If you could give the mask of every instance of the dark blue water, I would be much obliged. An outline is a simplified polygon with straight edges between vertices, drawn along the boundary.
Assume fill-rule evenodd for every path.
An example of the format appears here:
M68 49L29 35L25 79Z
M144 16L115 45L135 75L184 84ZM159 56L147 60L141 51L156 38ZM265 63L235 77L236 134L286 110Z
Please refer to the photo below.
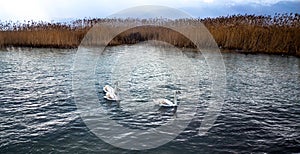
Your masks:
M233 53L223 53L227 76L227 95L221 112L213 126L205 136L198 135L198 129L205 113L206 101L210 96L209 82L201 80L198 86L202 89L202 93L197 94L202 99L196 107L197 113L186 129L172 141L157 148L143 151L143 153L223 153L270 152L287 153L300 152L300 59L295 57L286 57L260 54L254 55L248 55ZM57 153L62 152L67 153L128 153L133 151L117 148L101 140L89 130L81 119L72 96L72 71L74 57L76 50L12 48L0 51L0 153ZM144 92L139 93L138 98L123 91L124 100L128 103L121 104L121 112L125 117L111 115L117 121L131 127L136 126L140 128L155 127L147 125L146 119L159 125L163 124L174 117L173 111L166 111L160 112L156 110L152 112L152 105L147 105L148 100L157 95L155 91L140 87ZM154 78L147 79L148 74L160 74L156 77L163 82L172 83L173 79L172 74L164 70L168 68L162 63L154 63L161 59L152 59L149 55L148 60L153 60L153 66L143 65L142 69L132 69L130 82L132 86L126 87L126 82L121 82L120 89L131 88L138 85L143 80L154 83ZM138 46L126 46L110 47L103 55L104 59L97 64L96 74L99 78L99 83L95 83L95 87L100 89L105 84L102 80L109 82L116 79L102 72L106 71L103 64L115 63L111 58L114 52L126 49L135 50L143 49L150 52L154 49L148 46L143 47ZM112 112L120 113L120 107L113 103L105 102L102 94L99 90L99 103ZM176 89L178 85L168 84L168 86L160 86L161 90ZM132 110L135 100L144 104L144 108L137 106ZM205 64L196 68L203 68L202 79L206 78ZM192 60L205 61L203 57L195 57L191 56ZM147 113L139 121L139 112ZM167 98L172 99L171 93L167 92ZM161 68L161 70L152 70L153 67ZM181 95L181 103L185 100Z

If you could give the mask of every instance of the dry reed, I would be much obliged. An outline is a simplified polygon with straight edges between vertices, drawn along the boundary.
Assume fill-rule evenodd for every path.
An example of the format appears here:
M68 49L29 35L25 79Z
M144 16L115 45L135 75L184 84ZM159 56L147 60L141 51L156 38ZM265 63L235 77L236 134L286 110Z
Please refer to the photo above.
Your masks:
M297 14L275 14L275 16L236 15L224 17L200 19L180 19L176 20L158 19L88 19L78 20L68 23L55 23L35 22L31 21L22 23L0 22L0 47L17 46L40 47L71 48L77 47L90 28L97 23L106 22L110 23L113 25L116 21L125 23L136 22L150 23L163 22L193 24L202 23L206 26L220 47L226 49L237 49L244 52L259 53L270 53L296 55L300 57L300 15L296 13ZM186 37L177 32L167 28L156 26L144 26L128 30L115 37L110 43L110 45L128 44L132 44L147 40L159 40L167 42L179 47L194 47L193 43L189 41Z

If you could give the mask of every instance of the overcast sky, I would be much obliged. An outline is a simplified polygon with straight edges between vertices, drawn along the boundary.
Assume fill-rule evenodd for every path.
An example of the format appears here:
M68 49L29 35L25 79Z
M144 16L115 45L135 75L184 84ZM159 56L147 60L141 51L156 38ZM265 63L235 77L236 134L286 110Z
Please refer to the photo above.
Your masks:
M231 5L246 4L250 2L259 4L260 5L270 5L278 2L281 0L0 0L0 20L10 20L14 21L19 20L19 21L28 20L40 20L49 21L54 19L73 18L95 17L99 17L101 18L106 17L121 10L136 6L145 5L159 5L166 6L174 8L187 8L191 7L195 8L207 5L216 6L214 5L222 6ZM292 1L300 1L298 0L289 0Z

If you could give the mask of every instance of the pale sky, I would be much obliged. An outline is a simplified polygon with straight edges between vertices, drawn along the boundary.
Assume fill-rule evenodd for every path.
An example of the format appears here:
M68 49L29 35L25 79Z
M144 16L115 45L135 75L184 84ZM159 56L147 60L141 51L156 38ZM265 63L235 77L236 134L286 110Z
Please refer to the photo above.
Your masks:
M159 5L166 6L178 9L186 7L192 7L196 8L205 5L227 5L246 4L250 2L265 5L270 5L278 2L281 0L0 0L0 20L4 21L9 20L15 21L17 20L21 21L26 20L40 20L47 21L59 19L70 18L98 17L102 18L127 8L143 5ZM300 1L298 0L289 0L292 1Z

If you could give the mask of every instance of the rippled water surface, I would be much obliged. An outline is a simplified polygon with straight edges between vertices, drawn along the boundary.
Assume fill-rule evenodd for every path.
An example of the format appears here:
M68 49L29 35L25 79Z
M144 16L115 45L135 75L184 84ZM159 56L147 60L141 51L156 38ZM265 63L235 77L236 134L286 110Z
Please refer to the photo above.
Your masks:
M187 61L178 58L172 48L161 48L145 45L108 47L100 57L95 68L95 75L99 80L95 85L100 105L108 112L111 119L124 126L136 129L144 129L155 128L165 124L177 117L186 116L178 113L172 109L159 109L151 101L155 98L167 98L173 101L173 90L179 90L183 93L178 96L179 103L195 110L195 116L181 134L172 141L158 148L142 151L146 153L186 153L239 152L300 152L300 59L293 57L285 57L274 55L247 55L235 53L223 53L227 76L226 98L220 114L213 126L205 136L198 135L198 129L206 112L207 103L211 96L211 83L208 79L208 70L204 57L187 52ZM114 147L100 139L88 129L78 113L72 93L72 70L76 50L11 48L0 51L0 153L47 153L51 152L86 153L96 152L105 153L126 153L131 151ZM109 102L103 99L104 94L101 89L105 84L112 84L119 80L120 95L122 99L121 103ZM191 103L197 101L196 105ZM191 68L189 64L194 64Z

